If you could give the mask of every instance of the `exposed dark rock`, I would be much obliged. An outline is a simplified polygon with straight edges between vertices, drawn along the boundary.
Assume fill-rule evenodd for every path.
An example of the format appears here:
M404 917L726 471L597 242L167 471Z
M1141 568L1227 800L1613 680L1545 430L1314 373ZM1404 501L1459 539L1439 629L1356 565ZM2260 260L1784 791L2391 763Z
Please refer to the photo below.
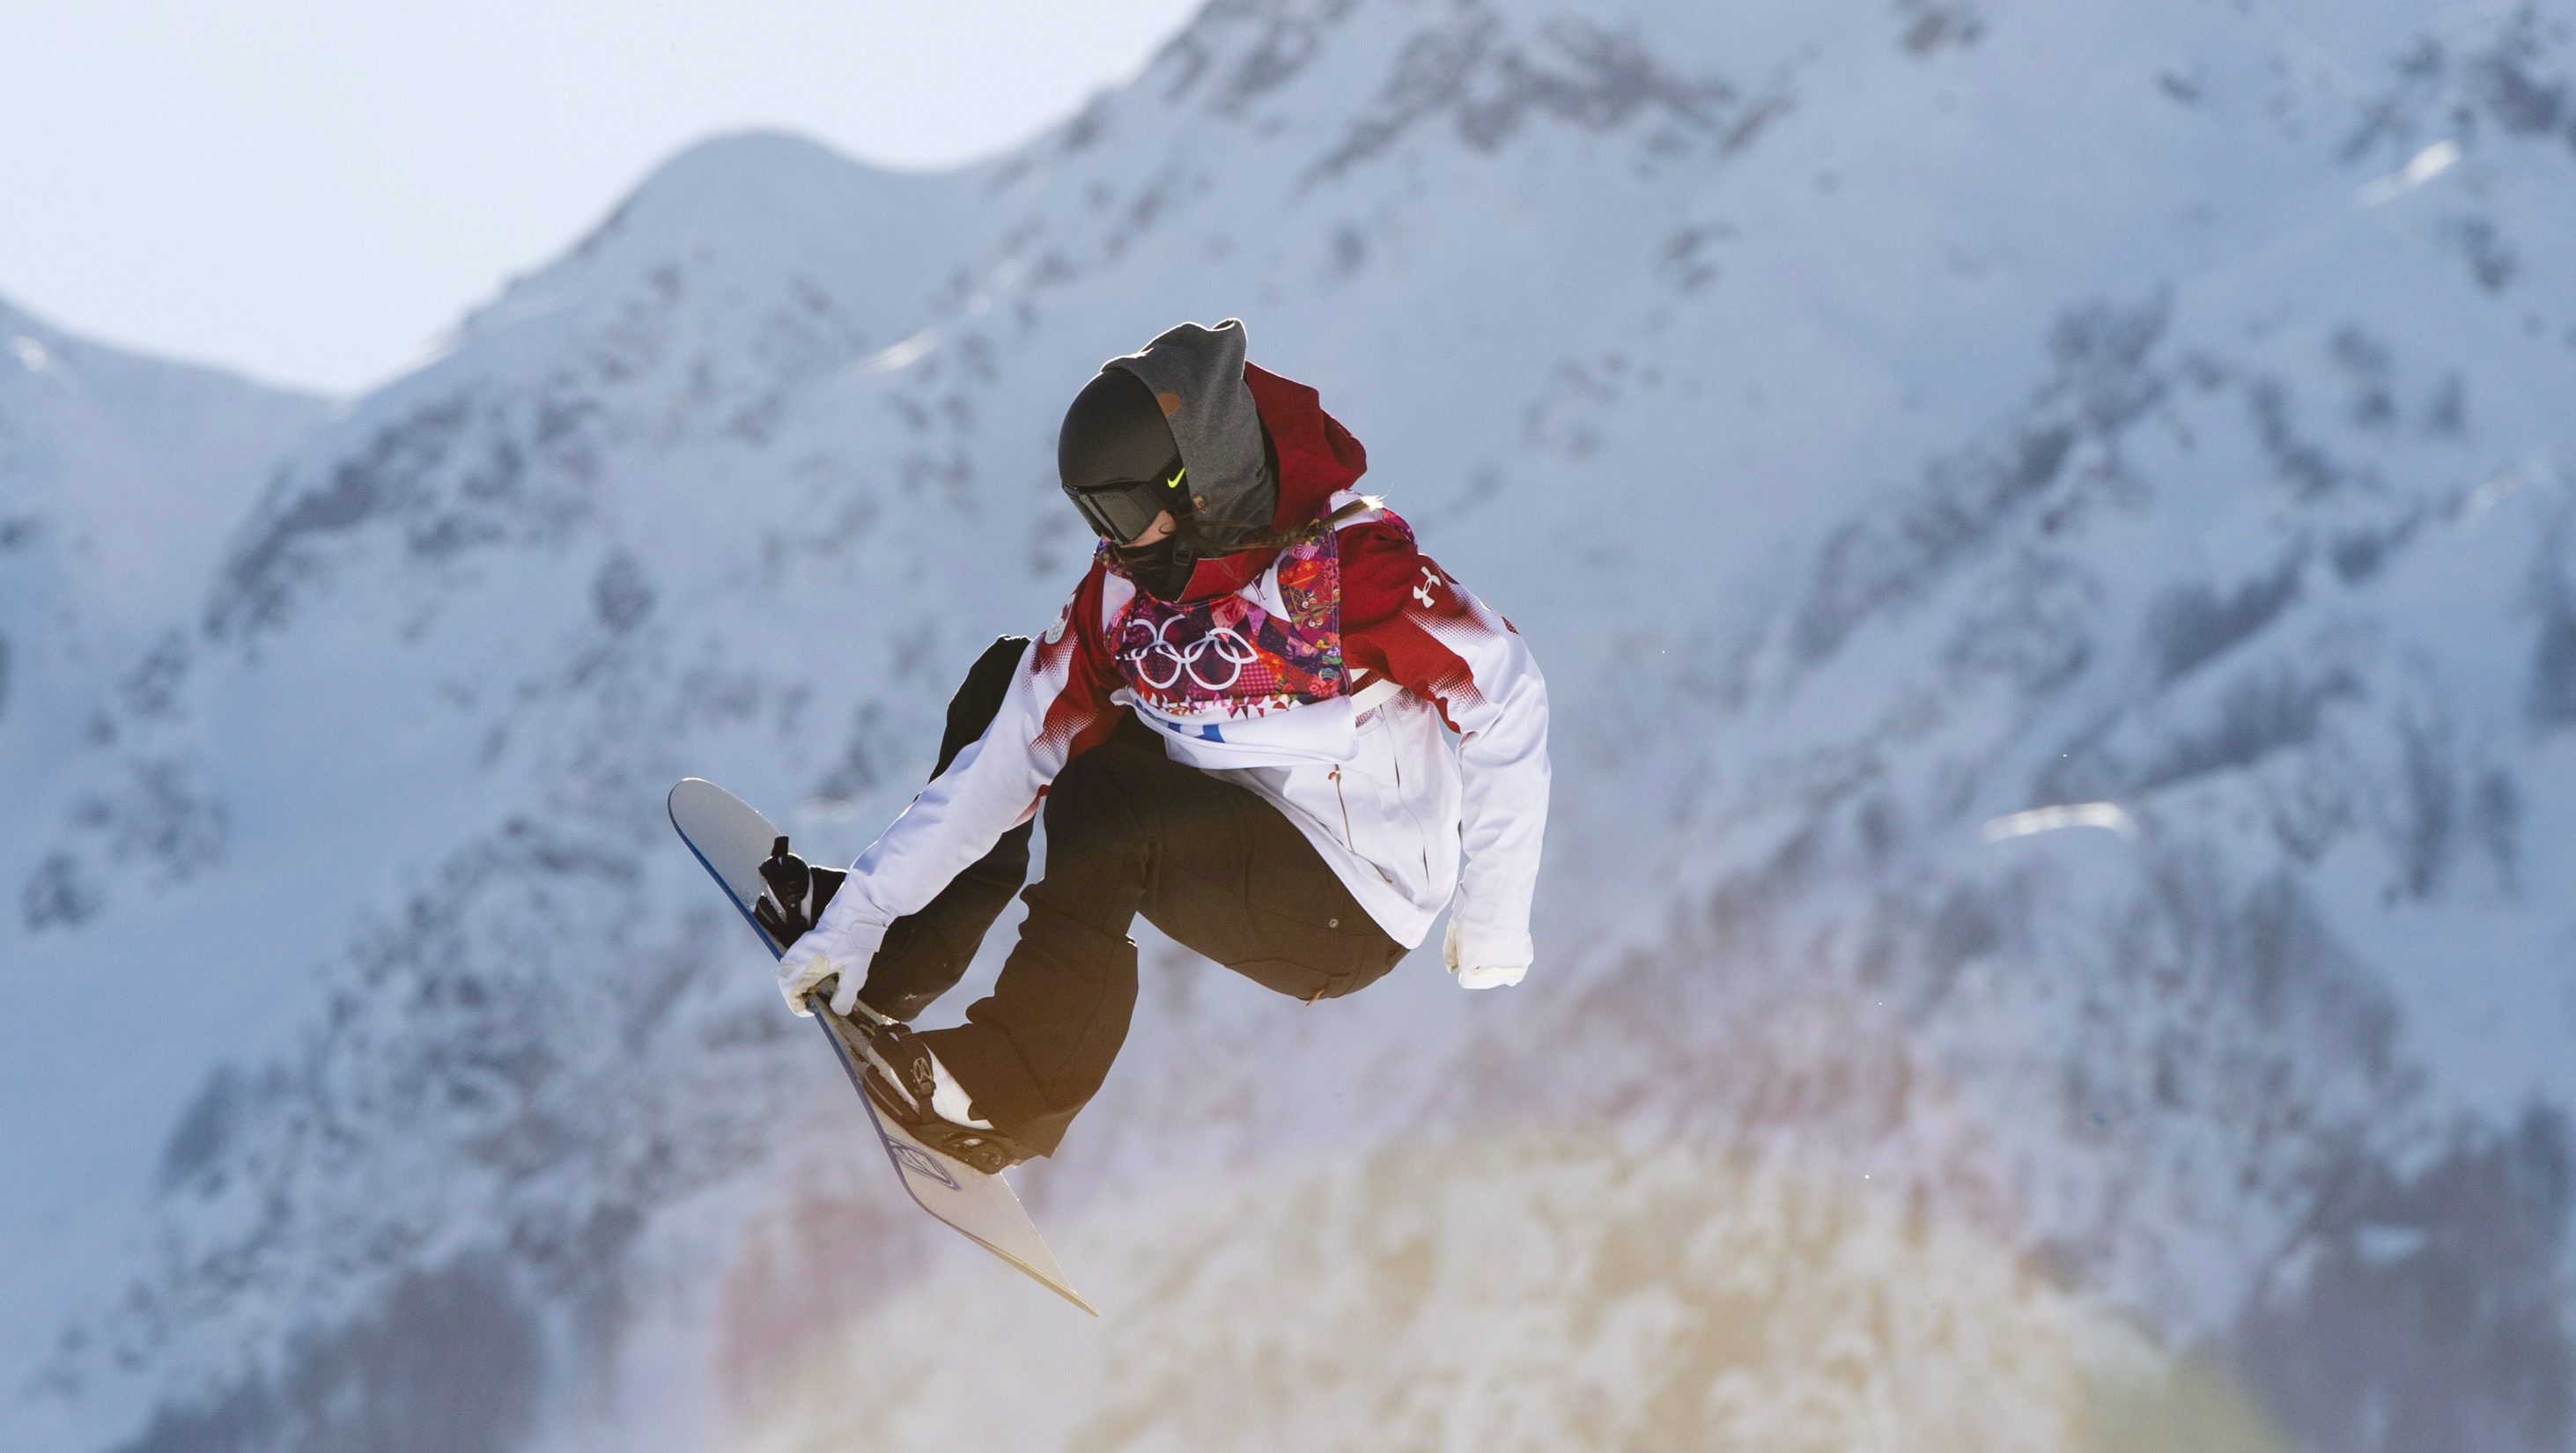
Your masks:
M2524 815L2523 795L2513 776L2499 768L2482 774L2471 796L2468 811L2469 829L2479 846L2489 854L2508 893L2516 889L2521 829Z
M120 682L118 696L129 711L141 718L165 717L172 712L190 664L190 655L186 637L176 630L164 634Z
M1903 49L1919 59L1945 48L1967 49L1984 37L1986 23L1979 6L1950 0L1898 0L1897 9L1905 24L1900 42Z
M2534 136L2556 132L2569 117L2569 84L2562 78L2542 75L2538 68L2543 56L2543 42L2537 16L2526 5L2505 28L2494 47L2471 62L2467 69L2471 86L2487 112L2511 135Z
M1335 229L1332 240L1332 271L1337 277L1347 278L1356 275L1366 261L1368 250L1366 239L1358 229L1348 224Z
M157 1175L158 1188L165 1194L201 1176L212 1175L246 1121L251 1094L248 1078L237 1068L227 1063L212 1073L181 1115L164 1144Z
M450 398L424 406L387 425L331 469L326 478L296 486L231 554L208 614L208 628L219 635L236 634L282 619L296 586L320 570L311 548L320 537L343 534L418 499L426 487L426 476L443 462L472 414L466 399Z
M2511 1130L2466 1126L2430 1166L2410 1174L2359 1151L2330 1168L2300 1239L2275 1263L2229 1339L2245 1384L2309 1447L2375 1453L2437 1448L2465 1453L2543 1453L2568 1447L2576 1401L2576 1344L2571 1344L2562 1256L2571 1213L2570 1139L2566 1120L2555 1111L2533 1108Z
M2392 525L2380 528L2365 528L2337 535L2328 548L2328 558L2339 579L2347 585L2357 585L2373 577L2390 558L2413 538L2421 521L2421 514L2411 513Z
M593 581L592 598L595 615L610 631L622 633L632 629L650 613L656 597L639 561L631 555L622 552L609 557Z
M537 1316L523 1305L497 1262L470 1258L435 1271L415 1272L398 1282L379 1310L363 1321L301 1341L274 1373L252 1378L206 1404L158 1409L148 1427L116 1453L339 1453L358 1448L377 1453L514 1453L534 1420L545 1368L543 1332Z
M884 714L880 704L871 700L857 711L842 754L815 786L813 795L824 801L847 801L859 798L883 780L879 759L888 746L883 725Z
M1927 961L1936 973L1947 975L1960 965L1995 948L2002 939L1999 925L1980 894L1964 887L1948 896L1932 923L1923 948Z
M1222 114L1240 115L1261 97L1279 89L1295 78L1320 52L1323 35L1353 10L1355 0L1309 0L1305 3L1286 3L1282 0L1222 0L1203 15L1202 24L1245 23L1257 20L1263 26L1259 38L1246 48L1211 101Z
M74 822L104 835L118 860L144 858L170 879L184 879L223 860L227 850L229 813L192 764L174 757L150 757L127 761L121 782L107 791L90 795L75 806Z
M2137 774L2131 792L2149 792L2213 772L2248 766L2279 750L2312 740L2329 704L2363 695L2362 682L2350 673L2338 670L2305 677L2282 665L2247 672L2227 685L2210 720L2169 740Z
M2545 730L2558 730L2576 723L2576 608L2556 602L2543 619L2535 646L2531 681L2526 694L2527 711L2532 721Z
M2032 697L2063 690L2092 663L2095 655L2094 629L2103 595L2102 583L2068 562L2035 551L2026 551L2011 569L1981 582L1975 603L1962 614L1942 658L1957 673L2001 673Z
M2444 228L2446 237L2458 249L2480 287L2491 293L2501 292L2515 281L2521 271L2519 257L2492 219L2481 214L2453 218Z
M1717 245L1733 238L1736 230L1730 223L1714 222L1685 228L1667 238L1656 261L1656 272L1677 291L1685 294L1698 291L1717 279L1721 270L1714 257Z
M2092 439L2114 449L2119 435L2162 399L2167 383L2147 362L2164 329L2168 303L2160 296L2132 310L2095 305L2071 313L2058 322L2049 344L2055 370L2022 417L2000 429L1994 438L1931 464L1921 485L1885 509L1846 525L1826 541L1810 588L1790 621L1790 644L1801 660L1813 664L1836 652L1865 617L1923 596L1958 563L1989 544L2009 517L2059 484L2067 461L2081 440Z
M2436 729L2409 719L2400 722L2405 792L2397 855L2406 892L2417 899L2428 896L2439 887L2448 865L2459 811L2457 785L2444 742Z
M1632 36L1571 18L1551 22L1542 30L1543 52L1518 43L1492 14L1468 10L1446 24L1414 35L1401 49L1377 101L1354 122L1337 145L1307 170L1308 182L1330 178L1385 152L1416 128L1439 117L1451 120L1461 140L1479 151L1496 151L1533 118L1543 117L1596 132L1615 129L1642 115L1653 115L1678 131L1718 140L1722 151L1740 147L1759 126L1746 124L1772 103L1743 104L1734 87L1718 79L1681 77L1668 71Z
M2347 471L2313 441L2301 435L2295 426L2288 387L2276 379L2258 378L2247 385L2246 396L2261 444L2277 476L2290 485L2300 499L2316 499L2332 493L2347 480Z
M2466 433L2466 402L2464 381L2458 373L2452 373L2445 376L2425 410L2423 427L2426 433L2435 437L2457 439Z
M41 861L21 892L21 919L32 933L55 927L73 927L90 920L105 906L104 894L89 878L80 860L67 852L54 852Z
M2332 357L2348 378L2354 394L2347 413L2353 422L2364 428L2386 428L2396 420L2393 359L2387 346L2355 325L2346 325L2336 331L2331 343Z
M2224 595L2203 584L2168 589L2148 610L2148 646L2157 661L2158 680L2170 683L2256 634L2299 596L2306 555L2302 552L2286 560L2267 576L2244 583Z

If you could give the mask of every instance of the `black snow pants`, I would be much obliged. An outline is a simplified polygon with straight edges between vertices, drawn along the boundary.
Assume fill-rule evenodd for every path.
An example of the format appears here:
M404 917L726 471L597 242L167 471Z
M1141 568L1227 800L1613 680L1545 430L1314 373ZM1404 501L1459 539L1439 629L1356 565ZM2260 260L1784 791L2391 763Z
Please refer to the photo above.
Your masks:
M1042 1153L1052 1153L1073 1117L1097 1092L1127 1033L1137 992L1137 950L1129 932L1138 913L1175 941L1275 991L1306 1001L1348 994L1384 976L1406 952L1375 923L1304 837L1276 808L1250 791L1170 759L1159 736L1128 714L1108 741L1068 762L1045 797L1046 871L1025 893L1028 915L991 995L968 1008L965 1024L920 1035L996 1128ZM907 1021L960 980L980 941L1027 876L1031 824L1011 830L922 910L896 921L871 965L861 996L881 1012ZM1004 636L977 660L950 705L936 776L996 715L1027 641Z

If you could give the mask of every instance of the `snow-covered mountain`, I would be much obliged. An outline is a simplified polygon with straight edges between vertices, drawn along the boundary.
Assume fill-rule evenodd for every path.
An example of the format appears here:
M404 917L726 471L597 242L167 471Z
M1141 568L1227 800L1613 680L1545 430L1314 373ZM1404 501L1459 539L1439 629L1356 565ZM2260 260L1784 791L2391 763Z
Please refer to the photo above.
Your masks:
M112 674L150 658L157 634L183 622L199 601L226 534L247 512L274 461L294 439L320 421L329 405L319 399L253 384L219 372L146 359L78 339L0 299L0 725L0 752L10 767L35 771L75 750L89 728L81 710ZM138 680L129 694L153 692L153 683Z
M306 433L195 580L76 709L10 819L13 1104L9 1245L42 1291L10 1315L9 1444L74 1450L953 1447L2576 1447L2571 1268L2576 753L2576 277L2576 6L2394 3L1552 5L1533 0L1223 0L1125 87L1010 158L945 176L887 176L781 136L728 137L676 158L582 244L465 321L449 354ZM753 950L661 821L661 791L695 771L768 805L815 851L855 853L918 783L954 676L992 634L1049 620L1088 548L1048 464L1061 404L1098 363L1178 319L1234 316L1370 445L1373 486L1530 638L1554 686L1558 796L1530 983L1471 999L1420 960L1362 997L1299 1009L1163 948L1110 1090L1023 1188L1105 1322L1086 1325L900 1205L826 1056L777 1006ZM117 548L191 549L211 536L154 522ZM45 600L88 613L113 587L65 578Z
M60 1041L60 1007L70 999L113 996L89 961L115 934L91 883L53 850L60 827L76 819L126 863L140 889L219 869L227 849L228 823L198 786L195 761L140 741L131 730L177 711L194 615L230 530L247 514L280 454L326 415L325 401L91 344L0 301L0 778L9 804L0 822L0 877L11 935L0 953L13 1012L0 1072L0 1101L9 1105L7 1194L0 1197L0 1243L10 1248L8 1362L31 1368L55 1323L98 1301L101 1260L127 1249L101 1223L131 1226L147 1183L123 1178L92 1147L106 1140L145 1158L170 1112L175 1082L140 1106ZM39 935L67 944L60 956L28 951Z

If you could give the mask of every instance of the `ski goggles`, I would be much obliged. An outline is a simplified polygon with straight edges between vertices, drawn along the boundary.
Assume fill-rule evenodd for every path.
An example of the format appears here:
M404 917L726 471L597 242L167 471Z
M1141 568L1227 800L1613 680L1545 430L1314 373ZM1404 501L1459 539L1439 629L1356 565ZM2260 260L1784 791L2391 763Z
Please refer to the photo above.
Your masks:
M1165 510L1177 515L1187 512L1190 500L1184 490L1186 468L1177 454L1157 477L1139 480L1112 480L1092 485L1066 486L1066 492L1095 533L1114 544L1125 545L1139 538Z

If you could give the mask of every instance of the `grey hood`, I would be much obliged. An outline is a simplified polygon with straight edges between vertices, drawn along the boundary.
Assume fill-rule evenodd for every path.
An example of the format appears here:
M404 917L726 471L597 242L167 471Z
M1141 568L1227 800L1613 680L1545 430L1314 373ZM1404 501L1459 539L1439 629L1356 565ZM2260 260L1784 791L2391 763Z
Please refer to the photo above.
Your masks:
M1240 319L1228 319L1211 328L1187 322L1163 332L1139 352L1110 360L1104 367L1122 368L1142 380L1157 397L1190 480L1194 507L1202 524L1215 536L1269 529L1277 506L1278 484L1267 464L1264 433L1253 395L1245 381L1247 333Z

